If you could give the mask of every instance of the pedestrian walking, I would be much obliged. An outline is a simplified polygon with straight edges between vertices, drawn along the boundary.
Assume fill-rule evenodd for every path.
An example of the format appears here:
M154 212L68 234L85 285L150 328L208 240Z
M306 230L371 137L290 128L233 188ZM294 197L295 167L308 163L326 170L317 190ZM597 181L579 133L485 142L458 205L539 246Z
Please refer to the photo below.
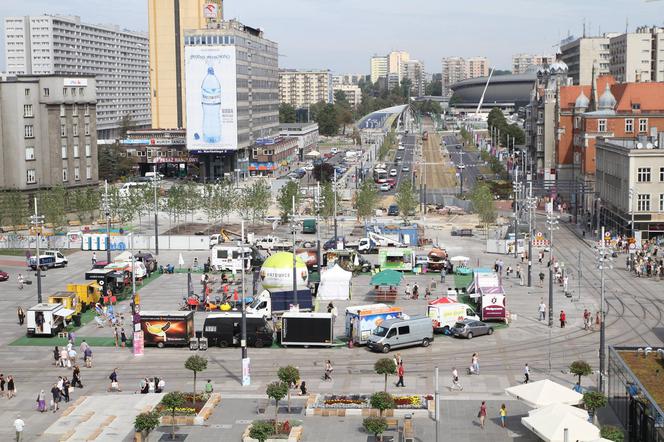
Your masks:
M213 385L211 379L207 379L207 381L205 385L204 390L206 394L211 394L214 390Z
M109 391L121 391L119 385L117 374L117 368L114 368L113 372L109 375L109 379L111 382L109 387Z
M540 287L543 287L543 283L545 276L545 274L541 271L540 270L539 277L540 283Z
M19 324L20 325L24 325L25 313L21 306L20 305L17 309L17 313Z
M308 394L307 393L306 383L303 379L303 382L302 380L299 387L300 389L300 395L304 396Z
M23 420L21 419L20 414L17 414L17 417L14 422L14 426L16 434L16 442L20 442L22 439L22 435L25 424Z
M542 251L540 251L538 257L538 261L541 266L542 262L542 261L544 257L544 252Z
M409 283L407 283L405 289L405 298L407 299L411 299L412 295L412 293L411 288Z
M37 406L38 410L42 413L46 411L45 397L45 393L43 389L42 389L38 395L37 400Z
M474 374L479 375L480 373L479 368L479 355L477 352L472 354L471 363L472 370Z
M458 388L461 392L463 389L463 387L460 382L457 370L454 366L452 372L452 385L451 390Z
M13 376L9 375L7 378L7 398L9 399L13 398L16 394L16 388Z
M71 384L67 377L63 377L62 382L62 395L67 403L70 401L70 388Z
M69 356L68 351L66 347L63 347L60 351L60 366L62 367L66 367L69 359Z
M97 261L96 252L93 251L93 254L91 259L92 263L92 267L94 267L95 266Z
M590 312L586 309L584 309L583 316L584 326L584 330L589 330L591 325L590 316L591 316Z
M539 318L540 322L541 321L545 320L546 314L546 306L543 301L543 299L542 298L538 308Z
M500 419L502 428L506 428L506 416L507 414L506 407L505 403L503 403L500 408L499 411Z
M113 334L114 342L116 348L119 347L119 332L117 326L115 326L113 330Z
M68 354L68 358L67 365L68 367L72 367L76 365L76 362L77 352L72 348L69 349Z
M86 368L92 368L92 351L91 349L88 345L84 351L84 360Z
M528 363L526 363L524 367L523 374L524 372L524 382L522 383L526 384L529 382L530 378L530 369L528 365Z
M331 375L331 374L333 371L333 367L330 360L327 360L325 365L324 380L332 380Z
M414 283L412 293L412 299L418 299L419 295L419 287L417 283Z
M447 271L445 265L446 264L443 264L443 268L441 270L441 283L445 283L445 280Z
M126 347L126 343L127 339L126 334L124 328L122 328L121 331L121 344L122 348L124 348Z
M54 362L55 360L54 365L59 365L60 355L60 351L58 346L55 346L53 352Z
M51 403L51 407L54 414L59 408L59 403L61 400L60 389L57 384L53 384L51 391L52 396Z
M486 402L482 401L478 414L479 421L480 425L480 426L484 431L484 424L487 412L486 411Z
M600 329L601 324L602 320L599 310L596 314L595 321L595 325L596 329Z
M81 382L80 372L80 369L78 365L75 365L73 370L71 383L72 387L84 388Z
M396 387L405 387L404 382L404 372L403 362L400 362L399 367L398 365L397 370L398 382L396 383Z
M5 387L6 381L3 374L0 374L0 396L4 397L5 395Z
M561 310L559 315L560 325L561 328L565 328L566 322L566 315L564 311L565 310Z

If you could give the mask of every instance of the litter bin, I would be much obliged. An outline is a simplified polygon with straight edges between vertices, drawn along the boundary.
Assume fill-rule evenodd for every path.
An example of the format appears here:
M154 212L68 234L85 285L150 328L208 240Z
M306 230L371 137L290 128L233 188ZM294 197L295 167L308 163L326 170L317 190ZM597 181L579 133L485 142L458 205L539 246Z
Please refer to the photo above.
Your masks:
M189 343L189 347L191 351L195 351L198 350L199 346L199 343L197 339L191 339Z
M198 350L202 351L206 351L208 348L208 342L207 338L201 338L199 341Z
M81 325L81 315L79 314L73 316L73 322L75 326L80 327Z
M205 262L203 267L204 269L204 273L209 273L210 271L210 265L206 263Z

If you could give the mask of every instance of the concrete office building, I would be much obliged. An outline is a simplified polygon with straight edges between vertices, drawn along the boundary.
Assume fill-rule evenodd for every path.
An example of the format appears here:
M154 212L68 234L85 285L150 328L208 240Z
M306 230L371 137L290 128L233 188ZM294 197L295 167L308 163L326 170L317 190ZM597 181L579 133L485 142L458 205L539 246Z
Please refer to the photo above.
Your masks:
M381 77L383 78L387 76L388 70L388 58L385 56L381 56L375 55L371 58L370 67L370 79L372 83L376 83Z
M221 0L148 0L149 51L152 124L152 128L169 129L185 127L186 116L185 109L184 71L184 46L185 30L205 29L208 23L223 17ZM206 4L216 4L215 18L206 17Z
M512 56L512 74L516 75L526 73L530 67L531 68L541 66L548 66L554 63L556 57L552 55L537 55L521 53Z
M351 106L351 107L356 108L362 101L362 91L358 86L354 85L343 84L343 85L334 86L333 89L334 92L340 91L344 93L346 99Z
M410 56L408 52L404 51L393 51L387 54L388 64L388 74L395 74L399 80L403 79L404 77L405 64L410 61Z
M0 81L0 189L15 189L29 191L61 185L68 188L98 184L98 169L96 115L96 83L94 77L68 77L49 75L8 77Z
M633 33L626 33L610 38L610 72L618 82L631 82L664 81L664 29L656 27L640 27Z
M309 106L322 101L328 103L333 102L332 87L332 80L330 70L279 70L279 95L281 103L288 103L296 108L306 108Z
M595 37L583 37L575 39L569 38L562 41L560 47L561 54L559 59L565 63L569 69L568 73L575 85L586 85L590 84L592 80L593 68L594 66L596 76L606 75L610 73L610 39L618 34L604 34L603 36Z
M481 77L488 76L489 72L489 60L485 57L473 57L466 60L468 66L467 70L468 74L468 78L476 78Z
M110 139L119 136L122 118L129 116L134 127L149 127L151 122L148 53L148 39L146 34L121 29L117 26L84 24L77 16L68 17L62 16L40 15L42 16L6 17L4 23L6 73L12 75L31 75L96 76L97 96L98 103L96 127L100 139Z
M272 138L279 134L279 91L278 44L264 37L263 31L245 25L235 20L210 22L209 29L199 30L188 30L185 34L185 46L200 47L221 45L234 47L236 52L237 140L237 151L198 153L202 176L209 178L230 177L234 175L244 177L248 175L251 149L259 139Z

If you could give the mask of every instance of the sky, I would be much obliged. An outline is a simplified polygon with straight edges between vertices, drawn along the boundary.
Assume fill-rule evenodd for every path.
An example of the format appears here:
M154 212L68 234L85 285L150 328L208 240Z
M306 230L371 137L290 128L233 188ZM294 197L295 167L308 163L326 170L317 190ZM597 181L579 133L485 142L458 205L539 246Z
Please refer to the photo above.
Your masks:
M369 73L369 59L374 54L384 55L391 50L406 50L415 59L422 60L428 73L440 72L442 56L486 56L497 69L510 69L512 55L516 53L553 53L560 40L569 35L582 36L584 21L587 35L609 32L624 32L627 24L632 32L640 25L664 25L664 0L468 0L462 1L430 0L225 0L225 18L236 18L248 26L263 28L266 37L279 43L280 67L298 69L329 69L337 73ZM84 22L115 24L127 29L142 31L147 30L147 0L0 0L0 17L19 15L56 14L79 15ZM0 69L4 68L4 41L3 46Z

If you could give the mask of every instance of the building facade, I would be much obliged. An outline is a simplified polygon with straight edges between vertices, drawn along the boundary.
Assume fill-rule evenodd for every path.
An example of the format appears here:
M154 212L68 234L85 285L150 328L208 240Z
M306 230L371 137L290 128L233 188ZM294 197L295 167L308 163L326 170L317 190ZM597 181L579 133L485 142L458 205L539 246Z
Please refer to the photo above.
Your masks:
M634 33L626 33L610 38L610 73L619 82L633 82L664 81L664 29L657 27L638 27Z
M279 95L281 103L287 103L297 108L306 108L316 103L321 102L329 103L333 102L332 78L329 70L308 70L304 71L294 70L279 70Z
M520 53L512 56L512 74L522 74L535 67L544 66L548 66L554 63L556 57L552 55L539 55Z
M424 65L421 61L415 60L410 60L404 64L403 78L410 80L411 84L411 96L418 97L424 95L425 91L425 78Z
M94 25L82 23L80 17L44 16L5 17L5 58L8 75L96 76L96 95L98 100L96 125L100 139L110 139L119 136L123 118L131 118L131 125L137 127L149 127L151 123L148 51L148 35L121 29L117 26Z
M98 165L96 115L96 85L94 77L67 77L47 75L9 77L0 82L0 189L15 189L29 191L61 185L67 188L96 185L98 181Z
M319 132L318 123L281 123L279 128L281 137L293 138L297 140L299 156L300 161L304 160L306 154L317 149L319 140Z
M375 55L371 57L370 66L370 79L372 83L378 82L380 78L385 78L388 73L388 57L384 56Z
M468 78L475 78L487 76L489 75L489 60L485 57L473 57L466 60L468 67L467 71L468 73Z
M152 123L152 127L163 129L184 128L186 119L185 104L184 75L184 48L185 30L205 29L209 23L217 19L223 19L222 5L220 0L148 0L149 54L149 71ZM207 4L216 4L215 18L206 17L206 9Z
M184 177L191 171L192 167L198 165L198 158L194 155L189 155L186 144L186 129L180 129L166 130L162 129L149 129L145 130L134 130L128 131L125 138L120 141L123 151L123 155L132 159L137 175L143 176L146 172L153 171L156 165L157 171L167 177Z
M222 152L198 152L201 175L208 178L230 177L238 174L245 178L249 173L249 165L252 148L258 141L272 138L278 135L279 87L278 44L264 37L263 31L245 25L235 20L210 23L210 29L185 31L185 47L229 46L234 48L236 53L237 137L237 150Z
M362 91L358 86L354 85L340 85L338 86L334 86L333 89L334 92L340 91L344 93L346 99L352 108L356 108L362 101Z
M251 175L269 176L275 173L278 169L283 168L289 171L289 165L294 163L300 160L298 140L294 138L281 137L277 137L258 141L252 148L252 157L249 166L249 170Z
M664 148L659 148L660 143L664 143L664 132L655 137L643 137L641 141L630 138L598 138L596 145L596 188L600 201L600 224L612 232L618 232L632 236L631 222L634 218L634 233L644 239L664 237Z
M560 47L561 54L558 58L567 65L569 70L568 73L575 85L588 85L591 83L594 69L595 75L608 75L610 72L610 39L618 34L604 34L603 36L597 37L583 37L575 39L569 38L562 41Z
M450 98L452 94L451 87L454 84L468 78L468 67L466 61L460 57L447 57L442 59L442 83L443 97Z
M365 80L367 76L364 74L337 74L332 76L332 83L333 87L344 85L358 85L361 80Z

